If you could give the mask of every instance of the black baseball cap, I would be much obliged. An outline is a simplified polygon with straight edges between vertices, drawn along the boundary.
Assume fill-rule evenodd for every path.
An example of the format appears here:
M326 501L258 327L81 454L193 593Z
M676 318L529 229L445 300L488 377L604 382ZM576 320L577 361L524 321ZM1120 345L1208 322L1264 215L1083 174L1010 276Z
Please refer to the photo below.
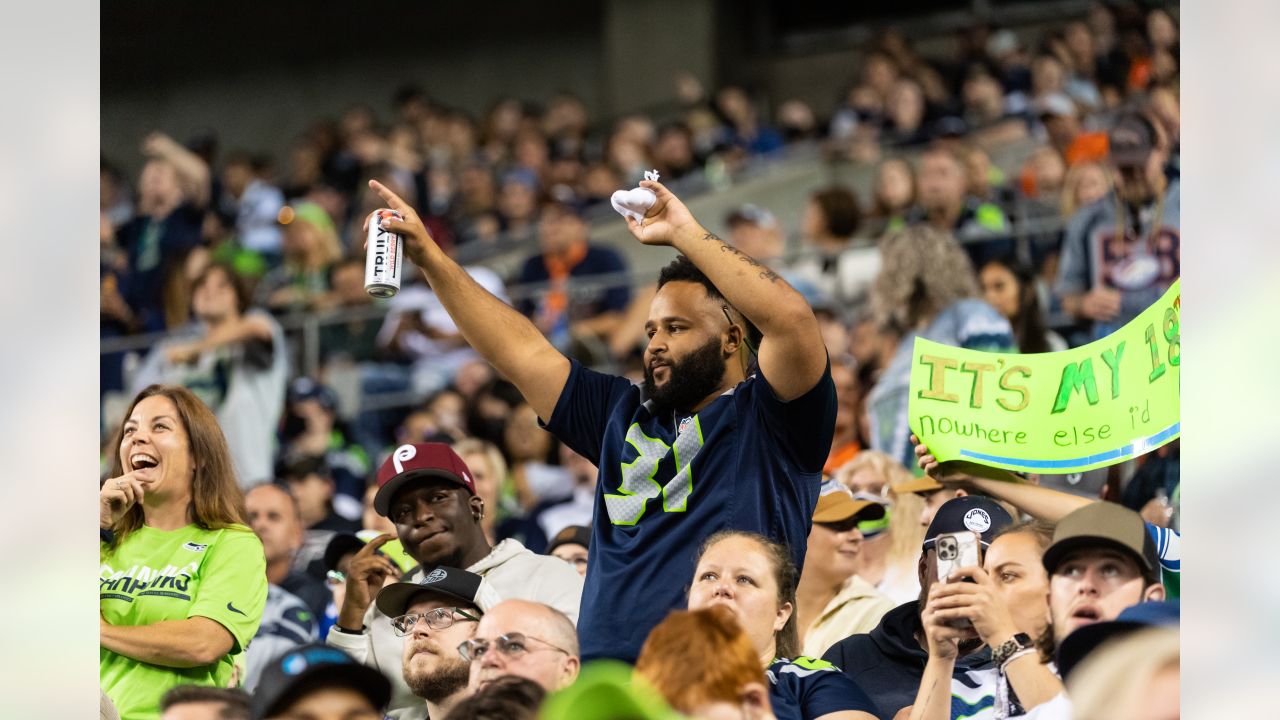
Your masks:
M1159 558L1154 541L1141 517L1135 512L1111 501L1097 501L1071 512L1057 524L1051 545L1044 552L1043 565L1051 576L1065 557L1075 550L1090 547L1102 547L1116 549L1132 557L1148 576L1159 576Z
M337 687L348 688L364 696L381 713L390 700L392 689L390 681L377 670L362 664L340 649L321 644L308 644L290 650L276 657L264 668L250 703L252 720L262 720L278 715L298 700L317 689Z
M1108 134L1109 151L1113 164L1120 168L1140 166L1145 164L1156 143L1156 130L1148 119L1139 113L1130 112L1120 116Z
M414 597L423 593L433 593L461 601L467 605L482 610L476 600L482 579L479 575L460 569L443 566L438 566L424 574L417 582L399 582L384 587L378 594L375 600L376 608L389 618L395 618L405 614Z
M572 525L564 528L555 535L546 550L545 554L550 555L558 546L569 544L577 544L589 550L591 533L590 528L578 525Z
M927 530L923 547L925 551L932 549L938 535L942 534L969 531L979 534L983 548L988 547L997 534L1006 527L1012 524L1013 520L1007 511L995 501L987 497L975 495L967 495L954 498L943 504L936 513Z
M1056 654L1055 662L1060 675L1065 681L1072 670L1091 653L1105 642L1149 627L1176 626L1180 621L1180 603L1176 600L1143 602L1129 607L1119 613L1115 620L1092 623L1078 628L1064 638Z

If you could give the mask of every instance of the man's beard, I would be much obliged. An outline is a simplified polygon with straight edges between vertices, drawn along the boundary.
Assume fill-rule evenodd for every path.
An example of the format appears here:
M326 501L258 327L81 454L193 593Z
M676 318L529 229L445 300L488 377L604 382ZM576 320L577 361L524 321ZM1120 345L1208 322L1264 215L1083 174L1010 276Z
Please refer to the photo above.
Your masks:
M404 679L413 694L430 702L438 704L467 687L469 678L470 664L458 658L442 658L438 666L432 672L421 672L414 670L412 664L406 664L403 669Z
M721 353L721 340L717 336L679 360L672 360L668 366L668 380L661 388L655 384L652 365L645 367L645 378L643 387L646 397L665 410L690 410L719 387L725 374L726 363Z

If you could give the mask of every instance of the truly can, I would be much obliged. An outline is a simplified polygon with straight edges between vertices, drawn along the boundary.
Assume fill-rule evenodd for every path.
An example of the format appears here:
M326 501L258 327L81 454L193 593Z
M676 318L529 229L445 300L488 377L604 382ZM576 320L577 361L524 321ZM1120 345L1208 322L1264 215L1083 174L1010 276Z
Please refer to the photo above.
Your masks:
M365 290L371 296L378 298L390 298L398 293L401 283L401 269L403 261L403 246L401 236L382 227L381 222L385 217L403 221L403 214L390 209L378 209L369 223L367 239Z

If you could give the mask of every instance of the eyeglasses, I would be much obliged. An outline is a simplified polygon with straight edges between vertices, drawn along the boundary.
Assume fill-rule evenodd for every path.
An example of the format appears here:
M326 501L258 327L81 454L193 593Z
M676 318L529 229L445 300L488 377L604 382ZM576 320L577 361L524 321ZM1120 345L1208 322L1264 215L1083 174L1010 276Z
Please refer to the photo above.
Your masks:
M455 618L455 613L466 621L479 622L478 618L459 608L442 607L433 609L424 613L409 613L390 620L394 633L398 636L405 636L409 634L420 619L425 619L429 628L436 630L445 630L452 626L459 618Z
M561 557L561 559L579 569L585 568L588 564L588 558L580 555L576 556L568 557Z
M529 652L533 652L540 649L549 649L572 655L569 651L563 649L544 640L519 633L513 632L498 637L491 642L498 653L511 660L517 659ZM489 651L491 641L480 638L474 638L461 643L458 647L458 651L464 661L471 662L479 660ZM548 646L545 648L528 648L529 640Z

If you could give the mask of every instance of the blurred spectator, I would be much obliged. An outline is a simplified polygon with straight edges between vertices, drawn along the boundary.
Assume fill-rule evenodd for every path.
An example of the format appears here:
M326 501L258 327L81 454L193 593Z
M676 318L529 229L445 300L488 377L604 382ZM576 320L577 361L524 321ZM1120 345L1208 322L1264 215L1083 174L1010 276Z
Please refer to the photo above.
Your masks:
M753 644L731 611L723 606L712 606L705 609L688 611L673 611L651 631L640 652L634 674L662 693L673 708L692 717L708 718L729 717L741 713L744 718L774 718L765 675L760 666Z
M857 559L865 542L861 529L866 523L887 522L887 508L884 504L862 499L855 500L844 487L834 480L824 483L813 517L813 525L809 535L805 566L796 589L796 612L798 636L803 656L819 657L834 643L852 634L869 632L894 605L865 580L856 574Z
M878 166L873 188L871 209L869 214L870 228L865 234L878 239L888 232L904 228L906 223L905 215L917 202L915 178L910 165L904 158L891 158L885 160Z
M343 256L337 229L329 215L318 205L308 202L300 202L281 212L281 220L286 221L282 245L282 265L266 274L260 282L255 292L255 302L277 313L305 311L314 308L329 291L329 268Z
M574 491L575 479L566 468L559 465L559 441L541 426L537 414L528 403L522 402L514 407L504 428L504 451L509 461L508 466L517 501L527 511L531 511L540 503L548 501L560 501L570 498Z
M1095 339L1111 333L1156 301L1180 274L1179 180L1167 180L1163 170L1167 149L1159 144L1155 128L1147 118L1138 114L1123 114L1110 131L1111 163L1115 172L1115 189L1105 200L1080 209L1066 227L1055 292L1061 296L1064 310L1089 327L1088 339Z
M249 697L243 690L190 685L180 685L169 690L162 698L160 704L160 720L249 720Z
M504 236L513 242L525 243L534 239L538 214L540 185L537 171L527 167L519 167L508 172L502 179L497 200L497 208Z
M365 311L354 317L349 317L339 322L328 322L320 327L320 361L326 366L336 362L351 363L362 363L374 360L378 354L377 338L382 320L366 312L374 307L375 301L364 288L365 272L365 259L361 257L346 257L335 262L329 269L328 286L332 289L329 294L316 299L316 308L337 311L340 315L347 311Z
M233 457L238 481L245 488L273 478L274 436L281 416L288 365L287 350L281 326L266 312L249 308L246 290L228 266L215 263L206 268L194 284L192 298L195 321L176 331L152 349L132 380L135 389L155 383L180 384L190 389L215 412Z
M894 146L911 146L923 144L931 139L932 135L924 125L926 108L924 95L919 83L912 79L902 78L895 82L886 98L885 112L886 125L881 137L885 143Z
M969 194L965 160L958 152L941 146L932 146L920 156L917 180L919 191L919 205L907 214L907 224L927 224L937 229L954 235L974 262L981 262L986 256L1008 250L1012 244L1010 223L1003 210L996 204L983 201Z
M1091 162L1084 162L1068 169L1063 184L1061 200L1061 215L1064 220L1068 220L1079 210L1107 196L1111 190L1111 178L1106 168L1102 164Z
M810 105L802 100L793 98L785 101L779 106L776 114L777 124L786 142L791 143L816 139L819 131L814 112Z
M100 163L100 210L114 232L133 217L134 207L127 184L118 168L103 158Z
M286 617L284 610L292 605L309 612L290 615L287 619L307 630L311 639L315 640L317 620L324 616L330 593L323 584L302 570L295 562L299 550L302 546L304 529L296 500L281 486L268 483L253 488L244 496L250 526L262 542L267 563L266 576L270 586L284 591L273 598L269 592L268 603L273 616ZM277 647L274 653L259 656L262 661L268 659L281 650ZM270 628L260 628L259 632L270 631ZM298 639L298 645L306 640Z
M855 308L865 301L870 284L879 268L879 255L875 247L857 244L852 241L861 223L861 209L856 195L847 187L837 185L813 192L806 203L801 232L808 251L791 263L791 274L815 287L818 296L840 308Z
M549 693L572 685L579 673L581 662L579 655L577 634L573 622L561 612L543 603L512 599L493 606L485 613L476 629L474 638L465 642L459 649L463 659L471 663L469 688L478 693L501 677L512 675L532 680Z
M546 205L542 211L539 229L540 253L527 259L514 282L522 286L538 284L545 286L516 302L516 307L527 316L562 350L568 350L574 338L606 338L621 320L630 297L628 270L625 259L613 249L590 244L588 237L590 228L574 209L566 205L554 202ZM574 283L575 279L583 280L582 285ZM606 276L598 281L592 276Z
M698 170L697 159L694 152L692 132L683 123L671 123L659 128L654 149L654 164L664 182L676 181L689 176Z
M800 655L795 618L797 571L786 548L754 533L732 530L713 533L701 547L688 594L688 609L700 610L721 604L731 610L750 640L769 681L769 701L777 714L784 717L821 717L834 712L852 720L871 720L876 714L875 705L863 690L828 663Z
M1063 93L1051 93L1036 100L1032 107L1035 116L1041 123L1050 146L1060 154L1069 167L1084 162L1096 162L1104 159L1107 151L1106 135L1099 132L1086 132L1081 123L1079 111L1074 102Z
M557 533L553 535L545 554L559 558L573 566L579 574L585 577L588 565L590 540L590 528L582 525L567 525Z
M480 525L490 543L497 543L496 526L500 520L518 510L510 506L504 486L508 478L508 466L501 452L493 443L475 438L465 438L454 444L453 449L471 471L476 487L476 494L483 500L485 511Z
M341 650L317 644L309 644L278 656L264 668L260 682L251 702L253 720L266 720L276 718L315 718L353 720L376 720L386 708L392 691L388 679L375 670L363 666Z
M282 258L282 233L277 220L286 201L281 190L269 182L270 160L264 157L251 157L248 153L241 152L228 155L222 171L222 196L218 199L219 211L225 216L234 219L240 246L261 255L270 267L278 266Z
M920 589L916 565L926 526L919 523L923 501L913 493L898 493L893 489L896 485L910 479L910 473L892 458L881 452L865 450L841 467L835 479L850 490L858 500L872 500L888 504L887 518L859 526L864 539L855 560L855 573L894 603L899 604L918 597Z
M871 306L880 323L901 334L901 340L891 362L868 396L867 405L870 416L872 448L885 452L909 468L915 467L907 420L907 392L912 364L911 348L917 335L949 345L992 351L1007 351L1013 348L1012 330L1007 320L978 297L979 287L968 257L949 234L928 226L919 225L890 235L881 241L882 267L872 289ZM946 172L958 174L959 168L950 154L938 161L955 165Z
M783 144L783 138L775 129L759 120L759 113L754 103L742 88L728 85L717 92L715 98L715 109L726 124L728 144L744 151L750 155L760 155L772 153L780 149Z
M535 720L539 715L539 709L548 693L539 683L520 677L508 676L499 678L458 703L444 720Z
M570 526L590 526L594 515L594 503L598 472L595 465L565 445L559 444L558 451L560 466L572 481L572 495L558 499L553 496L546 501L536 514L536 520L546 538L553 538L564 528Z
M282 460L278 477L298 504L303 527L310 533L316 531L341 532L353 532L360 529L359 516L361 508L356 500L348 495L336 495L333 472L323 456L299 455ZM348 517L335 511L338 497L342 499Z
M258 630L245 654L245 670L241 683L247 692L253 692L270 660L292 649L317 641L319 617L298 597L276 585L269 585L261 623Z
M355 442L354 433L338 415L338 398L331 388L302 375L290 383L286 400L286 407L280 432L281 446L279 456L285 465L309 457L322 459L325 468L318 470L335 484L330 499L333 506L325 511L324 517L334 510L342 519L353 520L360 515L359 503L365 489L370 468L369 458L362 447ZM309 527L320 518L313 517L306 522ZM304 516L312 516L313 512L304 511Z
M209 201L210 171L202 160L166 135L156 132L145 138L142 151L147 160L140 177L137 199L137 216L120 226L116 234L116 243L127 253L128 263L127 283L121 293L136 318L136 327L145 332L159 331L182 324L187 318L178 316L169 309L169 299L175 295L183 295L187 292L181 280L181 269L187 253L199 243L204 209Z
M1054 352L1067 349L1067 344L1059 335L1047 329L1037 282L1030 268L1012 255L988 261L979 272L979 280L982 287L984 300L1008 320L1013 329L1015 342L1019 352L1026 353Z
M1175 720L1180 717L1180 636L1177 628L1156 626L1124 635L1102 645L1094 655L1089 656L1067 684L1073 710L1069 717L1080 720L1107 716L1131 718L1135 720ZM1129 622L1123 613L1117 618L1118 623Z
M993 706L997 673L982 642L971 628L951 657L939 656L933 637L924 635L931 627L931 588L938 583L935 541L939 534L976 531L964 524L965 516L982 518L982 523L969 522L977 527L987 526L980 534L984 549L1000 530L1012 523L1010 515L988 498L968 497L953 500L943 507L928 529L917 567L921 590L918 600L901 605L888 612L877 627L868 634L853 635L832 646L823 657L864 688L878 707L881 720L894 718L901 708L918 703L917 692L933 689L948 697L950 708L961 707L964 715L976 715ZM930 676L942 681L938 685L922 684L922 677Z

